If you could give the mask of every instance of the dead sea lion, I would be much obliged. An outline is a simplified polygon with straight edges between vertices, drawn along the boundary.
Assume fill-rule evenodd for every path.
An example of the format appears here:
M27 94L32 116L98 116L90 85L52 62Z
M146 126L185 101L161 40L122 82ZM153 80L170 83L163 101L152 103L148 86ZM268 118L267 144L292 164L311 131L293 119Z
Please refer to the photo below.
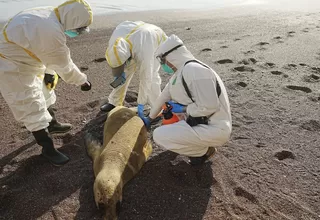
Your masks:
M118 218L119 210L122 199L122 190L125 184L137 174L152 152L152 146L147 136L147 130L143 122L136 114L136 113L128 108L122 106L118 106L109 112L104 125L104 132L103 143L102 145L88 133L85 136L86 149L89 156L92 160L95 179L93 188L95 200L97 207L102 206L106 209L104 219L113 220Z

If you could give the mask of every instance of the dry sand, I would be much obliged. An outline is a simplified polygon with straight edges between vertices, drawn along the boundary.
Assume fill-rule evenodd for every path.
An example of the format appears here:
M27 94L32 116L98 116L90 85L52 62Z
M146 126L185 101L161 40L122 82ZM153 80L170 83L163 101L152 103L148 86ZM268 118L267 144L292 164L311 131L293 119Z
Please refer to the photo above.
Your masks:
M58 99L56 105L58 119L72 123L75 127L69 134L53 136L56 144L61 146L60 150L71 156L71 162L60 168L53 167L40 156L40 147L36 145L32 135L12 118L12 114L0 96L0 106L1 131L0 138L0 219L10 220L49 219L101 219L102 212L96 209L92 191L93 179L92 164L86 153L82 139L84 130L101 133L105 116L99 114L99 108L110 92L110 71L104 57L107 42L114 27L120 20L131 19L150 21L162 27L167 34L175 33L181 38L196 57L214 68L225 83L231 102L233 121L233 133L230 141L218 151L210 162L200 167L190 167L183 158L156 146L151 158L136 177L125 187L123 204L120 219L140 220L149 219L223 220L230 219L272 219L313 220L320 219L320 90L320 47L320 13L290 12L267 12L259 10L244 11L240 8L198 13L174 12L154 12L123 14L111 17L96 18L92 34L68 41L74 61L89 76L94 88L88 92L81 92L79 88L60 81L56 91ZM136 104L138 76L130 84L126 105L131 106ZM163 86L169 78L163 76Z

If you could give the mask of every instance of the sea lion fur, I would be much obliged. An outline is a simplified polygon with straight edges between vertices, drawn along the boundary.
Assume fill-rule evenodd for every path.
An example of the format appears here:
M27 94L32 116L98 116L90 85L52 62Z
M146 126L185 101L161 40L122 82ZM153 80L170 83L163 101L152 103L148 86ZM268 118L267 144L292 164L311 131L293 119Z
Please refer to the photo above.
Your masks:
M134 111L122 106L118 106L111 110L108 114L107 120L105 121L104 128L103 144L102 145L97 141L88 133L86 134L85 138L87 153L92 160L95 179L93 188L95 200L97 207L102 206L106 208L105 219L112 220L117 219L122 198L122 190L125 184L135 176L140 170L152 152L152 146L147 136L147 130L142 120L138 117Z

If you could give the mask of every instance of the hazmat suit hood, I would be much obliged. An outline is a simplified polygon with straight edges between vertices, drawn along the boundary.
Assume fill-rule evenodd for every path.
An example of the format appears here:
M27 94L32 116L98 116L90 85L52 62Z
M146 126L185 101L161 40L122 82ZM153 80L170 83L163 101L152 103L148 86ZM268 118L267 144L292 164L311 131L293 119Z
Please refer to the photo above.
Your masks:
M62 4L57 7L58 15L60 17L60 21L65 31L67 30L71 30L91 25L93 18L92 10L90 6L86 1L82 0L70 0Z
M195 59L194 57L188 49L183 45L177 49L168 54L165 58L178 69L182 66L189 60ZM167 52L168 51L179 45L183 44L183 42L180 38L173 34L167 39L167 40L162 43L156 51L155 54L156 57Z

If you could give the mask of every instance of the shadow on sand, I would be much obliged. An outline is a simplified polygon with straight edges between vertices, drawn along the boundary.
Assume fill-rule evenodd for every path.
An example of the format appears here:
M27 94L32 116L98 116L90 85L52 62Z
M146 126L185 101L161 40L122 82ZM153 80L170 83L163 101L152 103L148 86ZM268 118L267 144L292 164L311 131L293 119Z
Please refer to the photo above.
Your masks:
M94 180L91 160L87 155L83 140L84 132L88 131L102 142L103 125L106 119L106 114L99 114L88 123L82 130L73 136L65 135L63 139L64 145L60 148L61 152L65 153L71 157L70 162L62 167L54 167L40 156L32 156L23 161L16 170L9 175L0 179L0 219L20 219L29 220L47 216L62 218L67 213L73 213L74 219L102 219L103 211L96 208L92 189ZM150 219L177 219L200 220L205 213L211 194L211 189L214 182L210 162L198 167L192 167L183 160L179 160L174 166L170 161L174 160L177 155L171 152L155 148L157 153L153 153L151 157L142 168L135 178L130 181L124 188L122 205L119 220ZM1 169L17 154L34 144L33 142L21 147L17 152L0 159Z

